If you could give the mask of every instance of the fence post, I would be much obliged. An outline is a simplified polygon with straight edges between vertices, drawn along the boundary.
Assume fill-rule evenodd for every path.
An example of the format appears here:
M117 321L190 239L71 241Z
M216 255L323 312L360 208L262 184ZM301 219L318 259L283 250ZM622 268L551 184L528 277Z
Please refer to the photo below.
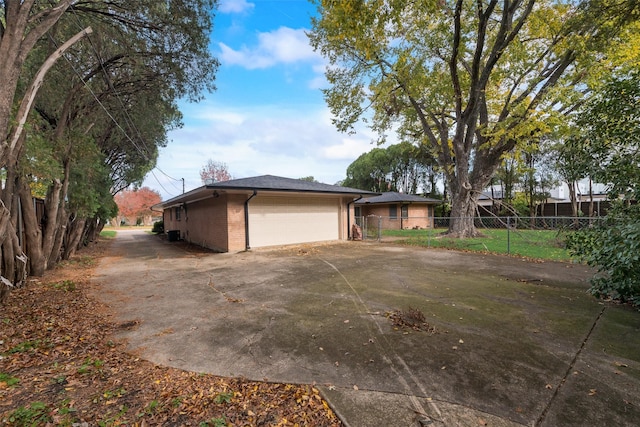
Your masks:
M510 254L510 227L511 229L510 222L510 218L512 218L508 216L507 219L507 254Z

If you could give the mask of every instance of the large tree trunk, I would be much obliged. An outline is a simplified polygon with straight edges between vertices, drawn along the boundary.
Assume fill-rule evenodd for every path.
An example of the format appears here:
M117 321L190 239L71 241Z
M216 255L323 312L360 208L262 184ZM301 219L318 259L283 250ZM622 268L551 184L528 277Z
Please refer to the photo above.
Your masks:
M84 239L87 242L96 242L98 239L100 234L107 222L104 221L98 217L94 217L86 222L85 228Z
M52 266L60 260L63 254L62 250L64 239L69 221L69 217L65 205L65 201L67 197L70 180L71 161L68 157L63 161L64 167L64 176L60 192L60 201L55 222L56 223L53 243L49 257L49 265ZM69 145L67 157L72 146Z
M42 231L38 222L33 200L29 186L25 182L20 182L19 194L21 202L22 211L25 234L25 247L29 262L29 274L39 277L43 275L45 270L45 265L42 248Z
M69 225L67 228L67 234L65 237L64 249L62 255L62 259L66 260L73 256L80 245L82 235L84 231L84 227L86 223L86 219L82 219L75 217L75 220L69 221Z
M61 200L62 183L56 179L50 188L45 201L45 219L42 242L42 248L44 260L44 268L47 269L53 265L51 261L58 223L58 213L60 208Z
M452 237L464 238L473 237L480 235L475 226L475 220L477 205L478 194L470 189L461 188L456 193L452 195L452 202L450 220L447 236Z
M2 219L0 223L1 228L0 232L0 275L10 282L11 286L15 284L16 268L15 257L21 253L18 236L16 230L17 219L16 196L15 190L17 177L15 162L15 157L7 159L5 164L8 166L6 170L6 177L4 183L4 187L0 193L3 207L2 212Z

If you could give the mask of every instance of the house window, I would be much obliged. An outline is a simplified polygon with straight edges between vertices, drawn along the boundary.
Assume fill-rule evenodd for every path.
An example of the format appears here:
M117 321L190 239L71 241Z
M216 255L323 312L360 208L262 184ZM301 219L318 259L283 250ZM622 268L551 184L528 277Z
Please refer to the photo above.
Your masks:
M182 208L178 207L175 207L175 217L176 221L180 221L181 220L180 209Z
M401 218L406 219L408 219L408 205L402 205L401 208Z
M361 207L359 206L355 206L354 209L354 215L355 217L359 217L362 216L361 209Z
M396 204L392 204L390 205L389 206L389 215L390 219L397 219L397 206Z

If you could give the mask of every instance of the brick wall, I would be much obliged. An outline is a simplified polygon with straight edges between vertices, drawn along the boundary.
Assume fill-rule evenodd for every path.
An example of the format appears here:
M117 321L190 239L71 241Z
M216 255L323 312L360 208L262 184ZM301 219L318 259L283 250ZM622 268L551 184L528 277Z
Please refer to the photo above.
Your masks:
M401 204L397 204L396 218L390 218L390 209L387 203L382 205L362 205L361 213L364 216L374 215L382 218L381 225L383 229L396 229L429 228L433 228L433 208L428 205L418 204L408 204L408 218L402 218Z
M245 234L246 230L245 223L244 203L250 196L241 194L239 195L229 195L227 201L228 236L228 251L241 251L246 249L246 241Z

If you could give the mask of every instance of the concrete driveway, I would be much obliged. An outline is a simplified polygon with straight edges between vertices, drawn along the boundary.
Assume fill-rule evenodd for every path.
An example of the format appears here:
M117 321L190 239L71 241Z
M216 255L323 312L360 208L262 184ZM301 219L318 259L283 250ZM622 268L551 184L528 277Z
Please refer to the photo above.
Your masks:
M547 262L534 263L515 258L356 242L284 248L229 254L215 254L192 249L140 231L120 231L110 251L102 261L95 277L97 296L115 309L122 336L128 340L131 351L155 363L189 370L265 381L316 384L347 426L389 426L636 425L640 417L640 312L624 307L600 303L587 294L589 271L585 266ZM430 329L426 331L393 326L389 313L423 312Z

